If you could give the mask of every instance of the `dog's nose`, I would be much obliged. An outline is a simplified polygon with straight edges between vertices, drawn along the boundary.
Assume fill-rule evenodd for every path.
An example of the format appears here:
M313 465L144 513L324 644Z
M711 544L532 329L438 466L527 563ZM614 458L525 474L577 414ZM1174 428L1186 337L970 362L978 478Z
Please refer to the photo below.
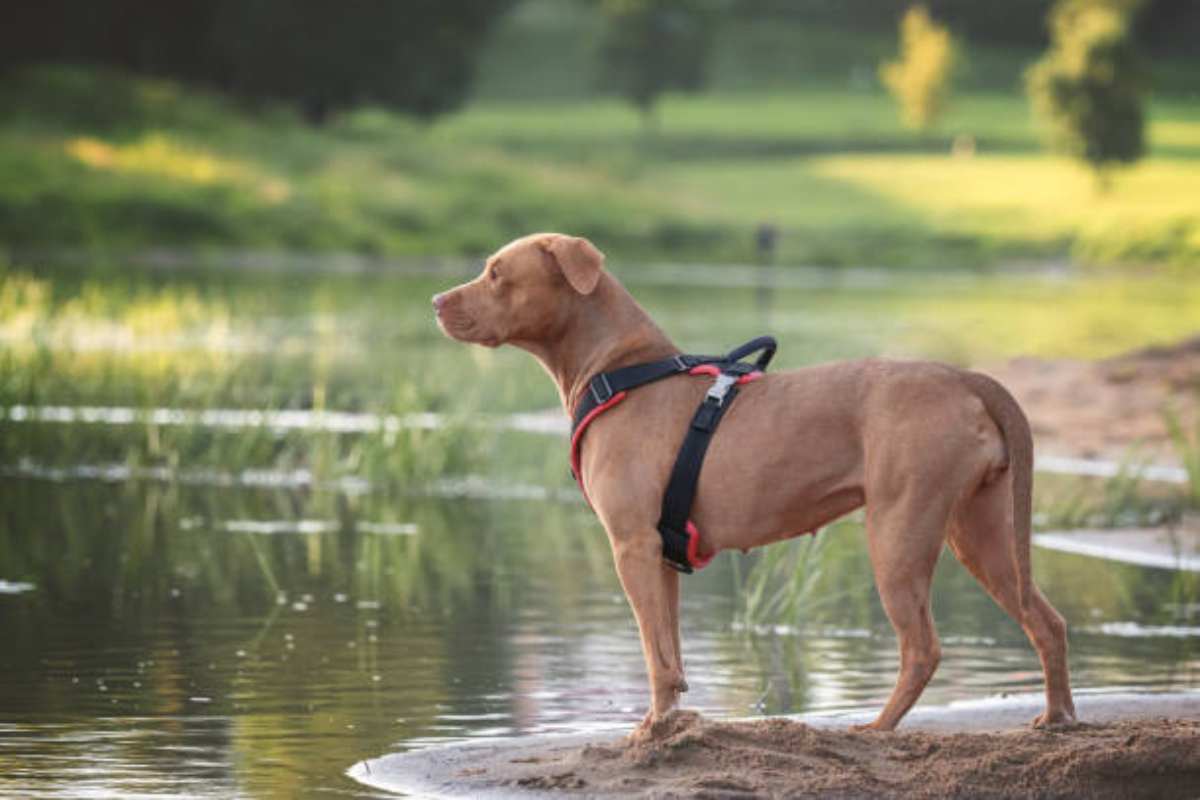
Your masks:
M445 302L445 293L434 294L432 298L432 304L435 312L440 312Z

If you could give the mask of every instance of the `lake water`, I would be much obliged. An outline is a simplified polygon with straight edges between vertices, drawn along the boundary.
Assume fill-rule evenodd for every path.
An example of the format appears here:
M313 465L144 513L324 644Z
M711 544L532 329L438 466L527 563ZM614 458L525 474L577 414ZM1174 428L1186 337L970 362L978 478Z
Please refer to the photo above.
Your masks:
M602 529L576 495L565 473L564 441L536 434L459 431L371 434L5 420L0 429L0 796L376 796L343 774L354 762L388 752L473 737L633 726L644 712L647 694L636 630L615 576ZM449 418L550 408L556 399L548 380L522 353L470 349L442 340L428 316L427 297L450 278L379 276L96 275L8 273L3 286L20 297L0 316L2 405L96 405L445 414ZM705 289L662 284L650 270L630 281L655 316L690 351L717 351L769 328L781 337L781 366L877 353L922 354L974 362L1025 350L1091 356L1200 327L1190 296L1166 283L1036 277L943 281L931 299L926 280L831 282L825 277L778 291L764 316L751 288ZM728 553L685 583L683 624L690 706L720 717L879 706L892 686L895 641L874 593L859 524L853 518L823 532L802 563L812 585L796 617L746 620L743 598L757 558ZM1035 577L1072 626L1072 676L1079 691L1200 686L1200 589L1195 575L1117 565L1076 555L1037 551ZM947 554L939 567L933 603L945 656L923 704L1040 689L1040 668L1022 634ZM1006 338L996 335L997 318L1023 320Z

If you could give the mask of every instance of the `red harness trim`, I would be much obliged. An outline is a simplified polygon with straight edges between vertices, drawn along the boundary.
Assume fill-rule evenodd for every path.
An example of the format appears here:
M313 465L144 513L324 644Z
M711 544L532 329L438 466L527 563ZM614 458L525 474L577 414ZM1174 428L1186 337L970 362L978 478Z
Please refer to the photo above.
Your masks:
M717 366L710 364L704 364L692 368L689 372L690 375L706 375L716 377L720 374L720 370ZM764 373L760 371L755 371L739 377L737 381L737 385L743 385L752 382L761 378Z
M627 395L627 391L622 391L613 395L609 400L595 408L585 416L573 434L570 445L570 463L572 472L575 477L586 502L591 506L582 478L580 447L583 435L592 422L601 414L624 400Z
M686 524L686 532L688 536L687 555L689 562L693 568L697 570L702 569L712 560L716 553L715 550L706 557L702 558L699 555L700 534L694 523L689 519Z

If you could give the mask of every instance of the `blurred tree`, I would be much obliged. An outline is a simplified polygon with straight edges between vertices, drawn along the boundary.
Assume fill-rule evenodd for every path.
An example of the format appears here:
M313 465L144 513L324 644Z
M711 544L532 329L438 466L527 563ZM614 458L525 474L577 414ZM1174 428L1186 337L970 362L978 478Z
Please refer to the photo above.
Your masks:
M617 92L638 108L647 124L652 124L654 107L659 95L668 90L696 91L705 84L707 63L712 47L716 9L714 0L602 0L600 7L605 18L606 26L601 52L603 61L602 86Z
M923 0L931 15L949 26L960 39L975 44L999 44L1043 48L1049 43L1044 22L1055 0L1005 0L1001 2L981 2L977 0ZM733 12L744 18L779 20L780 24L792 22L865 32L889 31L914 0L731 0ZM1139 43L1151 54L1195 52L1195 44L1200 32L1200 3L1195 0L1141 0L1134 29Z
M140 73L206 83L250 99L274 99L297 102L308 119L318 123L334 108L374 102L427 117L460 105L469 89L480 44L495 22L516 0L359 0L347 5L318 0L93 0L41 0L16 4L10 19L0 29L0 67L40 62L106 64Z
M924 131L929 130L945 108L950 86L950 80L957 57L957 47L946 28L933 21L924 6L914 6L907 11L901 21L900 32L900 59L880 65L880 79L900 104L903 122L908 127Z
M1143 70L1130 34L1130 19L1137 0L1061 0L1049 16L1053 46L1027 73L1027 90L1036 112L1050 124L1053 146L1088 163L1096 175L1099 190L1108 190L1112 167L1136 161L1144 152Z
M318 0L244 0L224 3L215 24L213 39L223 82L234 92L247 97L289 99L298 102L309 121L320 123L332 109L368 102L394 107L428 118L461 105L473 77L475 55L492 24L514 0L358 0L350 6Z
M207 37L218 4L209 0L174 0L170 4L148 0L98 0L91 2L76 0L40 0L35 3L14 4L0 31L0 67L35 62L87 63L112 65L142 73L192 78L203 74L209 61L205 48Z
M1054 0L1006 0L1002 2L980 2L976 0L924 0L923 4L933 17L948 25L962 38L968 41L1041 46L1045 44L1045 30L1041 23ZM857 32L883 32L893 30L896 23L913 4L913 0L735 0L735 10L745 16L787 18L802 21L809 24L851 29ZM1166 2L1194 2L1194 0L1162 0Z

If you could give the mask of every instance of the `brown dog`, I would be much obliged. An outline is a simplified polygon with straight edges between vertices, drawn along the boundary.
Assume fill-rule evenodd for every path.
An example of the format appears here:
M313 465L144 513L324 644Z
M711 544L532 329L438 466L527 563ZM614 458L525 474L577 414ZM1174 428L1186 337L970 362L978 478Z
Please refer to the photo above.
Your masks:
M892 730L918 698L940 662L940 645L928 607L934 565L945 542L1001 607L1017 620L1038 652L1045 676L1046 708L1034 725L1066 723L1075 719L1067 669L1066 623L1032 583L1030 572L1032 438L1025 416L1008 391L986 376L935 363L868 359L773 373L744 387L710 445L691 516L701 533L701 557L729 548L748 549L812 531L866 504L866 540L880 598L899 639L900 667L893 693L870 729ZM488 259L480 277L432 299L440 326L453 339L494 347L508 342L531 352L556 381L565 411L572 416L593 375L620 367L665 358L680 352L619 283L603 269L604 256L585 238L539 233L513 241ZM679 377L643 386L590 427L582 450L582 484L610 538L617 571L638 622L653 700L641 732L673 708L685 685L679 637L679 574L663 562L657 523L665 485L687 424L711 381Z

